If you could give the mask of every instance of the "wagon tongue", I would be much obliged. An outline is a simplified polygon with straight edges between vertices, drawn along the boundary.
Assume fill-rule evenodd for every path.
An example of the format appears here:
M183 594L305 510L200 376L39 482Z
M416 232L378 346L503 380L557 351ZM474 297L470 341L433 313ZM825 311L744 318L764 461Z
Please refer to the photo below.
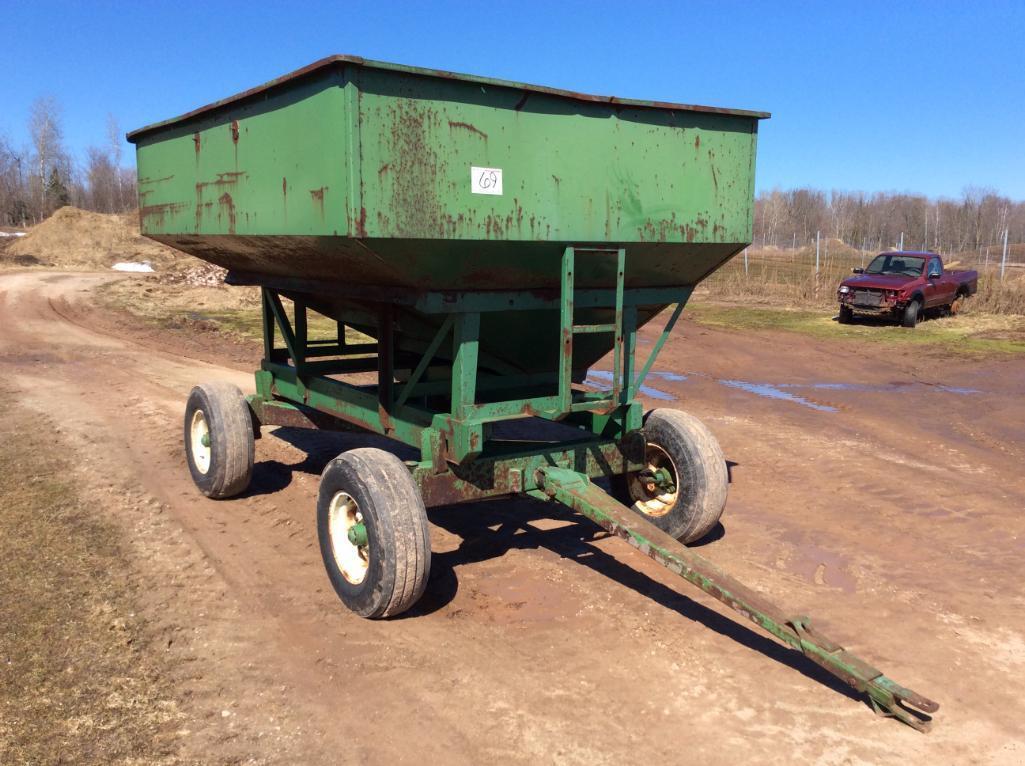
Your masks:
M895 683L881 672L813 629L807 616L786 618L781 610L707 560L693 552L630 509L616 501L592 483L586 475L564 468L548 466L541 469L538 484L542 488L529 493L537 497L556 500L574 509L611 533L622 538L657 562L726 604L792 647L802 652L811 660L867 696L872 707L880 715L894 717L920 731L928 731L931 720L928 716L939 709L937 703Z

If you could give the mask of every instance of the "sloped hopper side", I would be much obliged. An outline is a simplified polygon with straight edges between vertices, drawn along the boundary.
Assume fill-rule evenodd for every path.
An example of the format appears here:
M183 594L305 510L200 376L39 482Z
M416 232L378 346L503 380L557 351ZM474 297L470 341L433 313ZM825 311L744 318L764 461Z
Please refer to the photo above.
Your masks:
M749 243L752 229L754 165L758 120L766 114L616 100L335 56L244 94L128 135L137 145L142 232L147 236L231 270L238 279L271 285L290 279L321 310L339 318L361 308L342 286L367 285L376 292L558 290L562 253L567 245L626 248L626 288L693 286ZM559 338L556 311L484 317L480 351L505 359L517 369L538 370L556 356L527 341L510 345L510 338ZM576 287L611 287L616 283L613 258L580 257ZM406 309L397 326L399 344L405 333L429 334L434 320ZM578 362L585 366L611 348L611 337L581 338ZM641 310L643 322L662 306ZM372 317L363 328L374 333Z

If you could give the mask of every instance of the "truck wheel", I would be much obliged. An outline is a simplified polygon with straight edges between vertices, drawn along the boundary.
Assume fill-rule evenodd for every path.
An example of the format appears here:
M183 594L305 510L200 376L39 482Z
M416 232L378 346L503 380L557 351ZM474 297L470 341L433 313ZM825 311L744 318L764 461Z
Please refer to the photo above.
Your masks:
M853 321L853 311L849 306L841 305L839 309L838 320L839 324L851 324Z
M626 476L626 487L634 511L673 537L687 543L700 539L713 529L722 515L728 493L728 477L726 460L716 439L706 426L693 416L677 410L657 409L649 413L644 428L647 444L645 453L647 468Z
M429 575L431 554L428 524L422 496L407 467L394 454L375 448L359 448L342 453L328 464L321 477L317 509L318 534L321 552L332 586L345 605L360 616L373 619L394 616L410 608L422 596Z
M193 388L187 401L184 420L184 441L188 466L194 482L204 495L217 499L227 498L243 492L251 481L255 452L253 422L248 403L239 388L230 383L203 383Z
M956 316L963 310L968 298L967 294L963 292L959 292L948 308L948 312L950 316Z
M917 300L912 300L906 307L901 322L902 326L906 328L914 328L917 323L920 311L921 303Z

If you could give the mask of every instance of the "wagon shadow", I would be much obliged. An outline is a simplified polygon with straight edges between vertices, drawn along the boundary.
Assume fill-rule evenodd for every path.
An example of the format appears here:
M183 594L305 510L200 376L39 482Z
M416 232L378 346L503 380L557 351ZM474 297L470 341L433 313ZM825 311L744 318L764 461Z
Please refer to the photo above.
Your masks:
M246 497L273 494L289 486L295 474L300 473L319 476L330 461L344 451L362 447L375 447L394 453L402 459L416 459L419 454L410 448L387 438L361 433L300 428L279 427L264 434L261 441L271 443L278 440L294 447L303 453L302 459L293 463L285 463L275 458L259 460L254 464L253 477L249 487L240 497ZM257 442L257 456L261 451L261 442Z
M432 554L432 574L423 598L407 615L411 618L437 611L452 601L458 590L458 568L501 556L512 550L546 549L566 560L586 567L649 598L656 603L797 671L803 675L853 700L863 701L859 694L801 654L696 601L608 554L593 543L608 536L606 532L588 520L559 505L525 498L516 499L463 504L431 509L431 522L462 539L456 550ZM697 544L703 545L723 537L726 531L721 524ZM542 519L568 522L554 529L542 529L532 523Z
M656 603L768 657L849 698L861 701L859 694L801 654L696 601L606 553L593 543L608 536L600 527L557 503L547 503L525 497L441 506L428 511L432 523L461 539L456 550L433 553L430 578L424 595L413 609L393 619L409 619L439 611L454 600L459 588L458 568L502 556L512 550L546 549L573 563L585 566L615 582L647 597ZM304 453L303 459L291 465L269 459L257 463L249 495L271 494L289 485L296 472L319 475L330 460L347 449L373 446L392 452L403 459L416 458L414 451L390 439L363 434L280 427L267 436L286 442ZM720 522L709 534L689 547L702 547L725 537L725 528ZM533 523L541 520L566 522L557 528L543 529ZM739 464L728 462L730 471Z

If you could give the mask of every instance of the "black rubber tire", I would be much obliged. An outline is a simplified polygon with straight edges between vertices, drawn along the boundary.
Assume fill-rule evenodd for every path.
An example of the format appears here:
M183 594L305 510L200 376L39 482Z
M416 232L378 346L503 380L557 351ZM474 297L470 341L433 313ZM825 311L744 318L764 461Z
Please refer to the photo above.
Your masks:
M693 542L707 535L718 523L726 503L729 480L725 457L714 435L700 420L682 411L667 409L657 409L650 412L645 420L644 431L648 445L655 445L669 457L675 470L678 490L675 502L661 515L651 515L645 511L634 481L628 475L626 483L616 482L613 489L614 494L629 493L633 510L650 522L675 538L685 543Z
M853 323L854 314L852 309L848 306L841 305L839 308L838 321L841 324L849 324Z
M921 303L916 299L909 302L904 311L901 321L902 328L913 328L916 326L921 309Z
M255 453L253 420L249 405L239 388L229 383L204 383L193 388L187 401L184 420L184 437L186 457L192 479L203 494L214 499L228 498L240 494L248 488L252 477ZM191 430L197 411L201 413L209 432L209 464L205 472L201 470L193 453Z
M430 571L431 557L429 528L422 496L406 465L393 454L376 448L359 448L342 453L328 464L321 477L317 508L317 526L322 557L331 583L339 597L350 610L363 617L373 619L391 617L406 611L418 601L424 592ZM345 578L334 556L330 520L330 506L335 495L341 492L348 494L357 503L367 534L368 566L362 582L354 583Z
M963 311L970 296L965 292L958 292L952 302L947 308L947 315L952 317L959 315Z

